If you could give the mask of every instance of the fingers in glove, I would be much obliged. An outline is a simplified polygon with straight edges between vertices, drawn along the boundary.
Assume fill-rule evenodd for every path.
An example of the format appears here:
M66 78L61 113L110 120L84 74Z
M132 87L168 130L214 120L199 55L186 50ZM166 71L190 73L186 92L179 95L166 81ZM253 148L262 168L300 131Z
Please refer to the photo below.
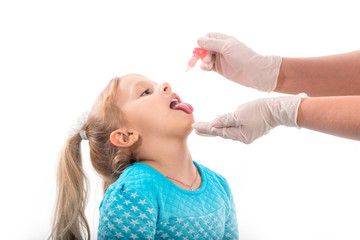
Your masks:
M232 36L217 32L210 32L205 35L210 38L220 39L224 39L233 38Z
M222 49L224 45L226 40L211 38L210 38L206 36L205 37L201 37L197 40L198 44L200 47L208 50L217 52L221 52Z
M211 71L213 68L213 64L214 66L212 59L213 53L212 51L208 51L207 55L202 60L202 64L200 64L200 69L207 71Z
M239 141L246 144L250 144L253 140L249 139L248 138L242 131L241 128L237 127L228 127L218 128L212 127L211 130L212 135L221 137L225 139L230 139L235 141Z
M220 136L226 138L232 138L228 133L226 128L216 128L211 125L211 123L205 122L195 122L197 123L193 123L192 126L196 131L197 134L203 136Z
M212 58L213 52L212 51L208 51L206 56L202 59L202 62L205 64L210 64L208 63L212 62Z
M193 129L195 129L197 134L203 136L214 136L211 131L212 128L211 123L205 122L196 122L192 124Z
M241 128L237 127L230 127L218 128L212 127L211 123L203 122L197 122L192 125L198 135L203 136L209 137L218 136L226 139L230 139L242 142L246 144L250 144L255 139L250 139L242 132Z
M203 136L219 136L227 138L231 138L230 137L227 133L225 128L214 128L210 123L206 122L195 122L197 123L193 123L192 126L196 131L197 134Z
M207 130L208 129L212 128L212 127L211 123L207 122L196 122L192 124L192 128L196 130L203 131Z
M213 63L211 62L208 64L200 64L200 69L204 70L205 71L211 71L213 68Z
M212 122L212 127L218 128L225 127L234 127L239 126L239 123L237 122L237 118L235 114L236 113L227 113L229 114L225 114L218 117Z
M221 57L220 53L217 53L213 55L213 61L212 61L214 64L214 70L217 72L222 75L223 73L221 65L220 57Z
M200 135L198 136L209 137L215 137L215 135L213 135L201 132L201 131L196 130L196 132L195 130L196 134Z

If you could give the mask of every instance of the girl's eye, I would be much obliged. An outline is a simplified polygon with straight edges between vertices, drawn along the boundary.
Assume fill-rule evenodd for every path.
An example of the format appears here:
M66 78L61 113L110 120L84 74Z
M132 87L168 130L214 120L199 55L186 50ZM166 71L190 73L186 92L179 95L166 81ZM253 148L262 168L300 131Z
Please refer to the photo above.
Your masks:
M150 89L146 89L140 96L144 96L150 94Z

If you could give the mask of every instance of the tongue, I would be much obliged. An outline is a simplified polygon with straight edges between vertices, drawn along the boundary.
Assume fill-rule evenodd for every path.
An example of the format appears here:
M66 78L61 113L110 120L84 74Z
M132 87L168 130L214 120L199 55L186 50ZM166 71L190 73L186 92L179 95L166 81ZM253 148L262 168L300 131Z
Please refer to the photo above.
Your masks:
M183 103L179 103L172 107L174 108L171 109L177 110L181 110L189 114L191 114L193 112L193 108L190 104L182 102Z

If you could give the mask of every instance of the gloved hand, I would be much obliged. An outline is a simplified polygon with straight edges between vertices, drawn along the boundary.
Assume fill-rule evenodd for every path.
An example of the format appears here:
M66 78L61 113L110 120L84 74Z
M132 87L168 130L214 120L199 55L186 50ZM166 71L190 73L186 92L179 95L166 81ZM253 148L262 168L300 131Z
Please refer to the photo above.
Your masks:
M268 133L272 129L280 125L300 128L297 124L297 119L298 109L302 99L308 96L305 94L299 94L294 96L289 96L269 98L260 99L240 105L235 112L230 113L217 117L212 123L204 122L195 122L192 126L196 131L197 134L204 136L218 136L228 139L237 140L247 144L251 143L256 139Z
M217 72L226 78L245 86L257 89L261 91L271 92L276 88L279 71L282 59L280 56L263 56L258 54L233 37L220 33L208 33L207 35L198 39L198 44L200 47L208 50L207 56L202 60L203 64L199 65L201 69L208 71L212 70Z

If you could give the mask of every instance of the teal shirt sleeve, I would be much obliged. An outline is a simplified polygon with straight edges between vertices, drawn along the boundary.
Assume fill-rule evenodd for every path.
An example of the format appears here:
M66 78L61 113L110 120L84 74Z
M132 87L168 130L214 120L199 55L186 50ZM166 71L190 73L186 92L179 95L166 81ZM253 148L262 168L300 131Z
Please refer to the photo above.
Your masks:
M230 206L225 225L224 239L239 239L238 232L238 227L236 211L235 204L232 195L231 191L230 194Z
M223 239L231 240L229 239L239 239L238 226L237 219L236 208L231 189L227 181L223 176L219 175L218 175L220 182L224 189L226 193L228 201L228 205L226 215L224 237Z
M100 207L100 216L98 232L98 239L102 240L109 239L154 239L156 231L157 210L147 196L138 189L132 189L123 184L116 185L111 185L105 195Z

